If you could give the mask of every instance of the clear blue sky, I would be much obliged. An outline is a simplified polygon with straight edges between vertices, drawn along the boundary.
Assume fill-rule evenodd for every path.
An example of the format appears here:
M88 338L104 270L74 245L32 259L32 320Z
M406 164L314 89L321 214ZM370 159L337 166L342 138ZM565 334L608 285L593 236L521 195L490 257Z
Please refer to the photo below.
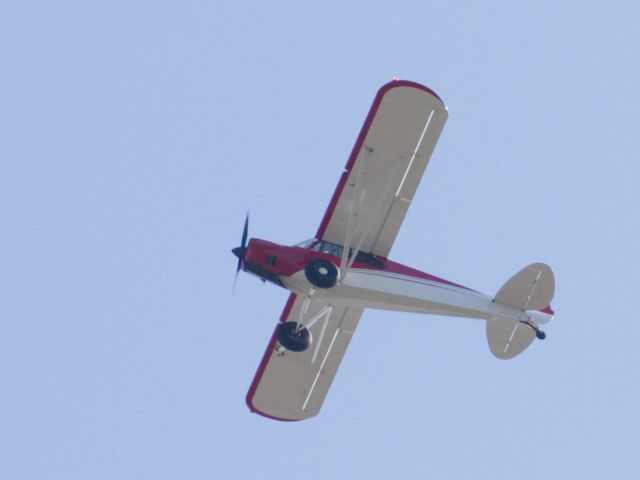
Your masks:
M99 2L8 2L3 3L0 16L0 479L278 479L301 475L307 480L335 478L567 479L637 478L640 418L639 225L640 8L636 2L380 2ZM243 399L288 294L242 274L233 299L230 295L235 265L230 249L239 243L245 210L251 209L250 235L292 245L314 234L377 89L394 76L426 84L444 98L450 117L390 258L491 294L518 269L536 260L550 263L556 274L555 320L546 329L548 336L511 362L498 361L489 353L481 321L366 311L320 416L302 423L277 423L249 413Z

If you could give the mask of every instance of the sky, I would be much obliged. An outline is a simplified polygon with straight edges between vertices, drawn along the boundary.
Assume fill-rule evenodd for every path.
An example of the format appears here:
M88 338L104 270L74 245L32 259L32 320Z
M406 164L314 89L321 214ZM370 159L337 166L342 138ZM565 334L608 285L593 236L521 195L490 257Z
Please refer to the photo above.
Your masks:
M294 475L310 480L332 478L566 479L637 478L640 389L639 254L640 54L638 2L554 1L520 2L378 1L48 2L8 0L0 14L0 479L279 479ZM250 236L290 245L313 236L378 88L395 76L428 85L446 102L450 116L389 258L491 295L525 264L546 261L556 273L555 320L544 328L548 337L509 362L490 355L482 321L366 310L319 416L303 422L279 423L248 412L245 395L286 300L287 292L242 273L231 297L236 260L229 250L239 244L245 213L250 210Z

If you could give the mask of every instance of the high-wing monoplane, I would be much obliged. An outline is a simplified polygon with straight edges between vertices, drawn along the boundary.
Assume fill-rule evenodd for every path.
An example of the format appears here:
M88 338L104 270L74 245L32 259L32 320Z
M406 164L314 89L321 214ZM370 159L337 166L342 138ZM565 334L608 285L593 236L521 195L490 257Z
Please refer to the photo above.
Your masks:
M486 334L491 352L500 359L509 359L519 354L536 339L546 338L540 327L555 316L550 304L555 290L554 274L546 264L533 263L512 276L495 295L491 296L389 260L388 255L448 116L444 102L430 89L417 83L395 80L380 87L315 236L294 246L286 246L255 238L248 240L248 216L245 222L241 244L232 251L238 258L237 274L241 269L291 292L247 395L247 404L252 411L277 420L301 420L317 415L365 308L411 312L480 319L486 321Z

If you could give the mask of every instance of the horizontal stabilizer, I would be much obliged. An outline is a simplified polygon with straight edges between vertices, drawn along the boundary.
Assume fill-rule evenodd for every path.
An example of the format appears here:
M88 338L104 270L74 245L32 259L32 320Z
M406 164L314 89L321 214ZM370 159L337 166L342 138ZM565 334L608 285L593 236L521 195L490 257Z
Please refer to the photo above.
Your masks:
M555 282L554 275L550 267L542 263L534 263L524 268L508 280L495 296L495 302L522 310L540 310L549 306L553 298L555 287Z
M490 349L494 356L501 359L509 359L514 357L520 353L528 347L536 337L536 332L530 325L517 321L501 317L496 317L486 321L486 333Z

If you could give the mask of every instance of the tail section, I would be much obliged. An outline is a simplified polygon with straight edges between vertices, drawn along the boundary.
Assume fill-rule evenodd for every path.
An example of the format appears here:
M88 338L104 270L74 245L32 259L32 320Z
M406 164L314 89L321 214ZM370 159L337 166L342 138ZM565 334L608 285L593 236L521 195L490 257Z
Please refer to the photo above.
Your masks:
M490 349L493 355L501 359L509 359L514 357L526 349L533 341L536 337L536 330L528 324L502 317L497 317L487 320L486 327L486 333Z
M544 338L544 333L538 330L538 324L545 323L553 319L553 311L550 307L555 288L555 280L552 270L547 265L540 263L535 263L524 268L508 280L495 296L494 302L522 311L520 318L497 316L487 320L486 327L487 339L492 353L497 357L503 359L513 358L527 348L536 337Z
M555 288L555 281L553 273L548 265L541 263L535 263L524 268L508 280L498 292L495 297L495 302L523 310L540 310L549 306L553 297Z

